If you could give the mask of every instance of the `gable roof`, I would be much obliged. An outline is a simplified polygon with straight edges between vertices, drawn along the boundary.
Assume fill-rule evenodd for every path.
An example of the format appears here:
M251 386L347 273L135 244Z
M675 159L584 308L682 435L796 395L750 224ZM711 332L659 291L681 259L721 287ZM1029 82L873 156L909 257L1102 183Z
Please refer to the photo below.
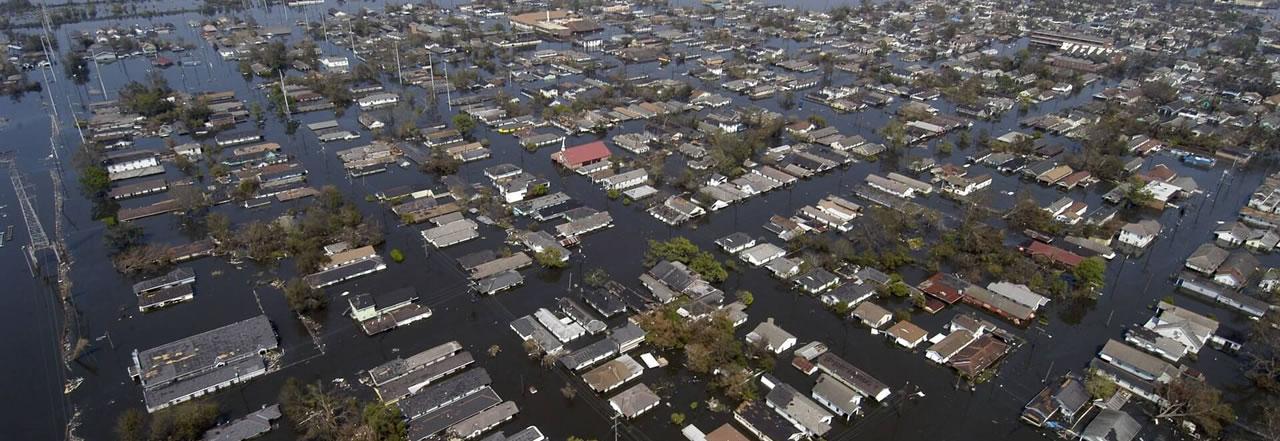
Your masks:
M611 157L611 153L603 141L595 141L588 143L579 145L565 149L561 155L561 162L570 166L578 165Z
M1081 439L1089 441L1130 441L1135 438L1141 427L1139 423L1126 413L1108 409L1104 409L1089 424L1081 434Z
M902 320L891 326L886 332L893 337L902 339L908 341L920 341L927 337L928 332L916 325L906 320Z

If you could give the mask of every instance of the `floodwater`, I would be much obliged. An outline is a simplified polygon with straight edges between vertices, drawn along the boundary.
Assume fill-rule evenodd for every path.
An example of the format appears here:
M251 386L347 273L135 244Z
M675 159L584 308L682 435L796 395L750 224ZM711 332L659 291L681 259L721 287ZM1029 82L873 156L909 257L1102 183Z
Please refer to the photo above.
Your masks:
M264 133L307 167L310 186L334 185L385 226L387 243L378 250L403 249L407 259L382 272L327 288L331 306L321 332L313 339L290 312L281 293L264 282L293 277L291 261L275 266L233 265L218 257L185 263L198 273L196 300L147 314L138 314L130 280L113 270L102 244L103 225L90 220L90 206L76 191L74 171L64 167L67 240L74 258L73 297L90 349L66 371L60 368L55 349L58 314L51 289L28 274L19 246L27 240L12 188L0 185L1 225L15 224L15 241L0 248L5 280L11 286L0 299L3 363L1 426L16 439L60 439L73 409L80 411L78 435L91 440L110 439L116 416L126 408L142 406L140 388L126 375L131 353L263 313L276 325L284 352L284 369L212 395L232 419L272 402L286 377L330 383L342 378L361 398L372 399L372 391L355 383L363 369L452 340L459 340L494 377L494 389L520 406L521 414L501 427L509 431L536 424L553 440L573 435L604 439L612 435L607 403L562 369L546 369L526 357L508 322L541 307L552 308L590 268L604 268L617 280L636 288L647 240L684 236L711 250L715 239L738 230L764 237L763 223L773 214L787 215L832 193L851 198L849 189L870 173L898 169L889 161L859 163L738 204L678 229L658 222L639 208L610 200L584 177L564 174L551 166L548 149L529 154L510 137L479 128L475 135L491 140L494 158L465 165L460 174L470 182L482 182L482 168L508 161L552 180L552 191L564 191L588 206L611 211L616 227L584 237L566 270L525 269L526 285L493 297L475 298L451 257L502 246L506 231L484 225L481 239L441 250L424 250L417 228L399 227L388 209L365 201L366 195L402 184L429 186L434 179L410 167L357 179L346 178L333 151L367 143L371 138L320 145L304 125L334 118L328 111L300 115L304 126L290 137L279 120L269 117ZM1162 162L1196 179L1205 193L1187 202L1185 218L1172 209L1160 216L1166 232L1144 257L1111 261L1104 295L1089 304L1051 303L1049 324L1014 330L1029 342L1003 362L998 378L971 391L959 388L954 373L925 359L922 351L908 352L823 309L815 298L800 296L762 270L744 267L721 286L725 292L750 289L756 300L740 335L769 316L804 342L818 339L898 392L921 390L926 397L872 408L849 424L839 423L827 440L913 440L1040 439L1046 435L1017 421L1020 409L1048 380L1085 365L1108 338L1121 338L1124 328L1145 321L1155 300L1173 294L1181 304L1224 321L1224 333L1237 341L1249 322L1230 311L1174 293L1168 279L1197 245L1208 239L1218 220L1231 220L1267 171L1260 164L1245 170L1183 168L1174 158L1156 156L1145 167ZM53 234L48 114L43 95L32 94L0 102L0 113L12 121L0 133L31 181L45 230ZM671 367L647 371L641 378L664 397L663 406L620 426L623 440L680 440L679 428L668 423L669 413L681 412L706 431L732 418L688 403L708 397L705 381ZM435 314L427 320L368 338L343 314L346 294L385 290L412 285ZM130 80L145 81L150 63L133 57L93 70L90 83L78 86L62 77L51 89L65 127L59 155L66 164L77 143L67 110L98 100L98 74L111 95ZM241 99L255 101L265 97L205 45L184 55L206 60L202 66L160 70L173 88L190 92L234 90ZM887 108L840 115L812 103L784 114L801 117L816 113L847 133L871 138L900 101ZM1191 364L1234 397L1246 395L1238 359L1207 348ZM987 199L997 209L1007 209L1013 201L999 192L1028 188L1043 205L1061 197L1061 193L983 169L996 179ZM151 242L176 244L193 239L171 215L138 220ZM230 206L215 207L238 223L271 218L311 203L305 199L251 210ZM1035 108L1032 113L1057 111L1084 103L1108 83L1100 83ZM917 315L913 321L935 334L956 314L973 310L957 305L933 316ZM1016 128L1017 110L994 122L976 122L973 133L985 127L993 137ZM813 383L782 360L774 374L805 392ZM690 66L628 65L629 72L646 71L656 78L678 75ZM200 42L186 23L198 14L156 19L177 24L176 36ZM424 112L423 125L448 121L443 98ZM1070 193L1097 208L1105 185ZM146 23L146 19L74 24L65 30ZM956 212L952 203L934 195L918 202L945 212ZM84 384L67 396L60 391L66 377L84 377ZM260 23L284 24L282 12L256 14ZM568 401L558 391L568 381L580 389L576 400ZM347 129L358 128L354 107L338 120ZM942 162L958 163L975 151L958 149ZM635 121L610 131L608 136L641 129ZM281 428L264 439L292 439L289 429ZM163 195L126 201L125 206L149 204ZM164 147L159 139L139 140L139 147ZM752 102L781 112L775 99ZM851 76L837 71L833 84L847 84ZM347 51L323 43L326 53L349 55ZM422 89L410 88L419 103L428 103ZM492 344L503 348L495 358L485 353ZM569 145L595 139L585 135L568 140ZM907 273L907 282L917 283L924 274ZM1277 264L1275 257L1263 256L1264 266ZM774 42L777 46L800 48L798 43Z

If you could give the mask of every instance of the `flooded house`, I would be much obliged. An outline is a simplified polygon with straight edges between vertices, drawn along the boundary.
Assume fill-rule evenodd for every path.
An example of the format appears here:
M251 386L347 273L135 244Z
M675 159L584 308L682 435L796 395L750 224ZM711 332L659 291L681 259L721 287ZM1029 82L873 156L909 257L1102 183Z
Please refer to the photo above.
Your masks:
M132 351L129 375L143 387L143 398L148 412L154 412L213 392L226 387L266 374L270 367L269 355L279 349L277 335L265 314L217 328L150 349Z
M772 318L768 318L745 336L748 344L756 344L776 354L780 354L786 351L795 345L797 341L796 337L775 324Z

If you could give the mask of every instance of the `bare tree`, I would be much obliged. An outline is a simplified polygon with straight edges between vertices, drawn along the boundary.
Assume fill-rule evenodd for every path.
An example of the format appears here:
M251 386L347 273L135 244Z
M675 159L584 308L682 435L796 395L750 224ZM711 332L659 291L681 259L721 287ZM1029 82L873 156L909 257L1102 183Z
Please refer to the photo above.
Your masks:
M1222 401L1221 392L1204 382L1194 379L1180 378L1158 387L1157 392L1164 400L1158 407L1158 412L1152 417L1158 419L1185 420L1194 423L1210 436L1216 436L1225 424L1229 424L1236 419L1232 406Z

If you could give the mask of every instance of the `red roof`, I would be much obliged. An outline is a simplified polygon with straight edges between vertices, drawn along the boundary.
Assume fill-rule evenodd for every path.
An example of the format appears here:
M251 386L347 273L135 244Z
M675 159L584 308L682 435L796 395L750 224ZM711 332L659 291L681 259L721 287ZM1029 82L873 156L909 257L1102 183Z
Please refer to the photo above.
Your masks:
M793 367L802 372L806 374L812 374L816 370L816 366L810 361L800 356L796 356L792 362Z
M1158 164L1153 167L1145 174L1147 178L1155 180L1168 182L1177 177L1177 173L1164 164Z
M1043 256L1057 263L1070 267L1075 267L1084 260L1084 258L1072 252L1038 241L1033 241L1025 250L1030 256Z
M561 152L559 160L561 164L567 167L574 168L611 157L611 153L603 141L595 141L589 143L583 144L568 148Z
M943 273L939 272L917 286L920 290L949 304L953 304L958 301L963 297L962 286L954 286L955 277L948 277Z

